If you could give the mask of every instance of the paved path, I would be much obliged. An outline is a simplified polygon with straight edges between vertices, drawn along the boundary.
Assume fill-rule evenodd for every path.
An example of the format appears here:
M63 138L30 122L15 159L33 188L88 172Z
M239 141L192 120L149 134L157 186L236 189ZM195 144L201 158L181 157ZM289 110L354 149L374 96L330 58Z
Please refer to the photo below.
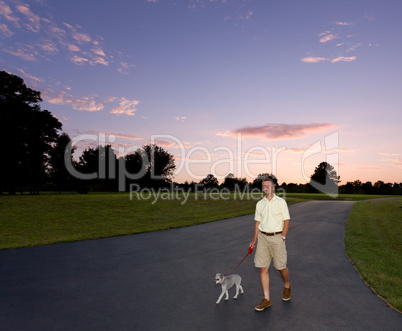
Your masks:
M400 330L402 315L389 307L366 286L346 257L343 244L344 222L353 202L312 201L290 206L291 226L287 241L291 279L293 290L291 302L281 301L282 282L276 269L270 268L272 307L262 312L254 312L254 306L260 301L261 295L258 269L254 269L252 257L248 257L236 271L242 276L245 293L235 301L231 290L230 300L215 304L221 288L212 284L216 272L229 272L245 256L253 234L254 221L252 215L196 226L153 233L66 244L0 251L0 330L275 330Z

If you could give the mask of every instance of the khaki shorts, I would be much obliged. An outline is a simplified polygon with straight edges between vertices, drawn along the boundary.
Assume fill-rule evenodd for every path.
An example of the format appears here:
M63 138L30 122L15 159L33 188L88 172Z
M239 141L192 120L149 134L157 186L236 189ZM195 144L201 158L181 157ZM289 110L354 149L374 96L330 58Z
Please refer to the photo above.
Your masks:
M271 236L266 236L260 232L258 235L257 247L255 255L254 260L255 267L260 268L269 268L272 258L274 266L277 270L282 270L286 268L287 262L287 254L285 241L282 239L280 234Z

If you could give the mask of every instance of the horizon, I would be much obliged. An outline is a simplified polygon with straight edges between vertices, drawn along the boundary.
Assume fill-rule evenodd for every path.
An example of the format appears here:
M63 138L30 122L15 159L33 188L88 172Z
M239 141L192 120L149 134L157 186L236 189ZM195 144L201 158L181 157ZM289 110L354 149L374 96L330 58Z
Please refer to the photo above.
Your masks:
M197 0L180 1L150 0L107 2L101 5L74 0L68 2L0 0L0 63L3 70L23 78L28 87L42 92L41 108L49 110L63 125L63 131L77 141L78 153L102 143L109 144L122 156L144 145L154 142L174 156L179 170L172 179L177 182L197 182L211 173L221 182L228 173L251 182L259 173L273 173L281 182L304 184L319 163L324 161L334 166L341 181L340 185L355 181L397 183L402 181L402 148L400 136L402 97L399 90L402 71L398 55L401 51L402 24L398 15L402 9L402 2L395 0L384 2L359 0L353 2L341 0L334 5L317 0L280 2L265 1Z

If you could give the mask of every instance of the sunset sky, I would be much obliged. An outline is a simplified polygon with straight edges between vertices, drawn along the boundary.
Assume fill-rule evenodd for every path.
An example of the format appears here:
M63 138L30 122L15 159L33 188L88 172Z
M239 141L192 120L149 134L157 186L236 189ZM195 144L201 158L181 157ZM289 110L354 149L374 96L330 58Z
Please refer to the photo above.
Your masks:
M63 123L63 131L77 140L78 154L86 147L110 143L120 157L151 141L164 148L176 157L177 172L172 180L177 182L198 181L212 172L221 182L229 172L252 181L259 173L268 172L275 174L280 182L306 183L319 162L326 161L336 168L342 184L353 180L395 182L402 182L402 19L402 0L140 0L34 0L28 1L0 0L0 69L24 78L27 86L42 92L42 109L47 109Z

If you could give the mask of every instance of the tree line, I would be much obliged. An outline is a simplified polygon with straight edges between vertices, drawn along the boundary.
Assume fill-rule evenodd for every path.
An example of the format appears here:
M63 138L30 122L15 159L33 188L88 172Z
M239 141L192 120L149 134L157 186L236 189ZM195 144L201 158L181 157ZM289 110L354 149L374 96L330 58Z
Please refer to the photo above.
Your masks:
M62 131L62 123L47 110L42 110L39 104L42 100L40 92L27 87L22 78L4 71L0 71L0 142L2 146L0 165L0 194L7 192L11 194L22 193L27 191L31 194L39 194L39 191L77 191L81 193L87 193L91 191L129 191L132 184L148 188L177 186L189 190L194 190L196 185L209 189L243 190L253 188L261 188L261 180L269 175L277 181L276 177L268 174L259 174L251 183L244 178L238 178L229 173L221 184L213 174L209 174L198 182L173 183L173 173L176 168L174 157L160 146L152 144L142 146L134 152L118 158L111 145L101 145L85 149L77 161L72 158L76 150L68 134ZM323 162L316 167L309 184L282 183L279 187L286 191L303 193L320 191L320 185L324 185L331 190L336 190L340 193L384 194L402 194L402 183L385 183L381 181L362 183L358 180L339 186L340 179L335 170L330 164ZM66 166L66 161L71 167Z

